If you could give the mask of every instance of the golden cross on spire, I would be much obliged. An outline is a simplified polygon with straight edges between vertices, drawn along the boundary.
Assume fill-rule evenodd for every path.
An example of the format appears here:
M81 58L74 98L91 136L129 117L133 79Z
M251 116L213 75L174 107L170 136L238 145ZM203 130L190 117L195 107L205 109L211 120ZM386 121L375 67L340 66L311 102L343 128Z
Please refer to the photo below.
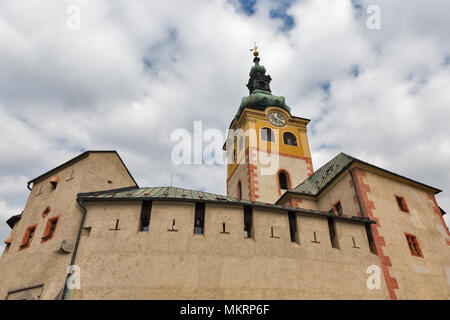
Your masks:
M250 51L254 51L253 54L256 58L259 54L258 50L257 52L258 46L257 48L256 43L255 41L255 45L254 47L250 49Z

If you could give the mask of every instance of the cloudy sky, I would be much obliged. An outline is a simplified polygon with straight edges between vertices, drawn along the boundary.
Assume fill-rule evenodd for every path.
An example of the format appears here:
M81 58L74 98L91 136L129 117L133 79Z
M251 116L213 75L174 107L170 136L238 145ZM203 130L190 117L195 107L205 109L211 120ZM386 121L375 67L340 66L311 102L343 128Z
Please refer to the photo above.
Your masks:
M22 211L28 195L27 181L87 150L113 149L118 151L140 186L168 185L173 174L173 185L225 194L226 167L219 165L171 165L171 132L178 128L193 130L194 120L203 120L203 129L216 128L225 132L243 97L248 94L246 87L252 57L249 51L255 41L260 48L261 62L272 77L272 92L284 96L294 115L311 119L309 135L314 167L318 168L341 151L390 170L444 190L437 198L441 207L450 213L450 22L449 0L367 1L360 0L246 1L233 0L145 1L92 0L80 1L49 0L45 2L28 0L0 0L0 217L2 221ZM373 15L366 10L372 4L380 9L380 29L369 29L366 22ZM9 226L0 222L0 243L9 235Z

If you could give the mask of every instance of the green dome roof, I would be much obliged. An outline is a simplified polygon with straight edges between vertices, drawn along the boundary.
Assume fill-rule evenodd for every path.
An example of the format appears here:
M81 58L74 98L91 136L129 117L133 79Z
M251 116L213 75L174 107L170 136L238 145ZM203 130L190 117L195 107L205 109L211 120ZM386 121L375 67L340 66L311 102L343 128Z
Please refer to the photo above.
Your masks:
M284 109L290 113L290 108L285 102L285 98L282 96L275 96L268 92L261 90L255 89L253 93L246 97L243 97L238 111L235 117L236 121L238 119L244 108L249 108L259 110L264 110L268 107L280 107Z
M276 96L272 95L270 88L271 77L265 74L266 70L265 67L259 64L260 58L256 56L253 60L255 64L251 69L249 74L250 78L247 86L250 92L250 96L243 97L235 119L238 119L244 108L250 108L258 110L264 110L268 107L279 107L284 109L290 113L290 107L286 105L284 96Z

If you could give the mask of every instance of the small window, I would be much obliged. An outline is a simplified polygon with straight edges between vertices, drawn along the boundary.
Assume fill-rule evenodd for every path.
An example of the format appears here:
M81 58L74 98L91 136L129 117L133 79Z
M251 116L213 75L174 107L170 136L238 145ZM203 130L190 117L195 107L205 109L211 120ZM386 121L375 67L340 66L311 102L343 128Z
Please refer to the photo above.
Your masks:
M281 171L278 175L279 183L280 190L288 190L290 186L289 185L289 181L288 176L285 172Z
M36 230L37 225L32 225L34 226L28 226L26 230L20 246L20 250L27 248L30 246Z
M343 212L342 207L340 201L339 201L333 206L334 212L337 214L335 215L342 216L343 214Z
M328 218L328 222L330 237L331 243L333 248L335 248L339 249L339 247L337 235L335 225L334 219Z
M395 196L397 204L400 210L404 212L408 212L409 214L409 212L406 202L404 198L399 196Z
M273 132L270 128L266 128L266 127L261 129L261 138L262 140L274 142L275 141Z
M51 209L48 205L42 213L42 217L44 220L49 213L50 213Z
M237 200L241 200L242 198L242 186L240 180L237 185Z
M297 225L296 216L295 212L288 212L289 227L290 231L290 236L291 242L297 242Z
M51 186L52 184L53 189L55 189L59 181L59 177L57 176L55 177L54 177L50 180Z
M252 208L248 206L245 206L244 209L244 238L252 238L252 229L253 219Z
M146 232L149 231L151 214L152 206L152 201L144 201L142 202L141 215L141 222L140 231Z
M41 242L46 242L44 241L51 240L54 236L55 232L59 218L59 216L57 216L55 217L49 218L45 227Z
M293 146L297 146L297 141L296 137L293 133L289 132L286 132L283 134L283 138L284 144Z
M239 139L239 145L238 143L239 149L239 151L241 151L243 147L244 143L243 142L243 137L242 135Z
M194 228L194 234L203 234L204 232L205 209L205 203L196 203L195 205L195 209Z
M233 152L232 159L232 163L236 163L237 157L237 138L235 137L234 136Z
M417 239L415 235L405 233L406 238L410 251L411 255L419 257L423 257L422 251L421 250Z

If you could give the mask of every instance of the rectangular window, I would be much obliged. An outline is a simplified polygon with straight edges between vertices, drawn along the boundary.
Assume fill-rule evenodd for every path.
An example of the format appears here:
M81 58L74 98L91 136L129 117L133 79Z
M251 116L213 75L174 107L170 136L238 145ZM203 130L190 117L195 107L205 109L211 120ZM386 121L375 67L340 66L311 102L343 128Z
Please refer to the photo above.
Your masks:
M421 250L416 236L414 235L405 233L406 238L410 251L411 255L419 257L423 257L422 251Z
M59 218L59 214L58 216L49 218L46 224L42 238L41 242L44 242L50 240L54 237L55 232L58 222Z
M195 203L195 209L194 228L194 234L203 234L204 232L205 211L205 203Z
M288 212L289 227L290 231L290 236L291 242L297 242L297 225L296 216L295 212Z
M331 243L333 248L335 248L339 249L339 247L337 235L336 231L335 224L334 220L330 218L326 218L328 219L328 223L330 236Z
M343 215L343 212L342 207L340 201L339 201L333 206L334 212L335 210L336 215L341 216Z
M144 201L142 202L141 215L141 219L140 231L144 231L145 232L149 231L151 214L152 206L152 201Z
M244 208L244 238L252 238L252 228L253 220L252 207L246 206Z
M399 196L395 196L397 204L400 210L404 212L408 212L409 214L409 210L407 206L406 202L404 198Z
M28 226L26 230L20 246L20 250L27 248L30 246L36 230L37 225L32 225L34 226Z

